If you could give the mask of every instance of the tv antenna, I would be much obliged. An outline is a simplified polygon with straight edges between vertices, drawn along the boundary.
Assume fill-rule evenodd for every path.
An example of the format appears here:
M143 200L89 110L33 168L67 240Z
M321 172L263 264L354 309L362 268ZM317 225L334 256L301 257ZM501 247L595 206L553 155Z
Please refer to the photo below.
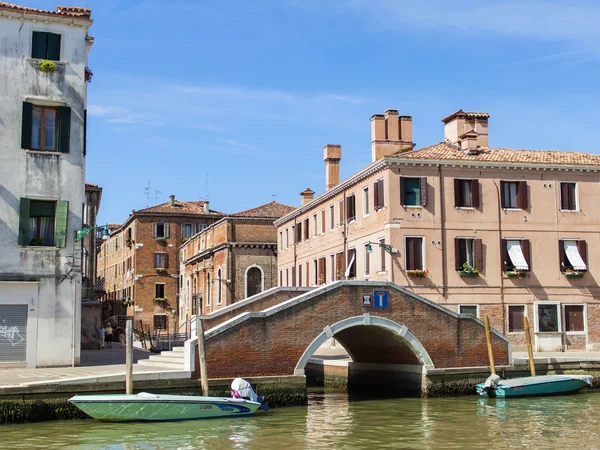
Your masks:
M155 203L158 204L158 200L159 196L163 194L162 191L157 190L151 187L151 183L148 179L148 184L146 188L145 187L146 208L149 207L149 202L151 197L154 196L155 200Z

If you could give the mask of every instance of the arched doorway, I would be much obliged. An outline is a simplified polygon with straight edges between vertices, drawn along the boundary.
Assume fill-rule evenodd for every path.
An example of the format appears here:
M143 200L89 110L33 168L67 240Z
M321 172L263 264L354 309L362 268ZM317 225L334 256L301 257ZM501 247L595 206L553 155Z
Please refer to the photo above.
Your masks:
M263 291L264 287L264 280L262 271L260 267L256 266L252 266L247 269L245 279L246 277L246 298L250 297L259 293Z

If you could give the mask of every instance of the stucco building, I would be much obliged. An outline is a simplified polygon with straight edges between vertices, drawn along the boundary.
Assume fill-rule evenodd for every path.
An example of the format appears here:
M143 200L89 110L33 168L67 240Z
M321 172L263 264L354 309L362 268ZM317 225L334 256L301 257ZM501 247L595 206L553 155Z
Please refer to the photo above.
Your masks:
M0 273L0 366L13 365L32 367L76 365L80 359L81 313L81 244L74 240L75 232L82 227L82 207L84 203L86 110L87 86L86 79L88 54L94 39L87 34L92 23L90 9L74 7L57 7L55 11L46 11L0 2L0 122L2 130L0 137Z
M121 309L116 306L107 314L112 315L126 314L133 317L135 329L141 329L142 323L144 331L166 330L173 333L174 318L177 314L179 290L179 272L178 251L183 242L201 230L223 217L222 213L210 210L208 201L187 202L177 200L171 195L169 202L132 212L127 220L118 228L111 229L110 239L103 242L98 258L97 273L104 286L103 300L124 307Z
M226 216L194 236L180 248L181 269L180 288L180 322L183 327L196 314L212 312L277 285L277 230L273 223L277 219L293 211L293 207L276 202L272 202L252 209Z
M523 316L527 316L534 329L535 345L538 350L593 349L600 347L600 270L592 256L600 252L600 216L598 205L600 194L600 156L587 153L493 148L488 145L488 113L458 111L444 118L444 141L429 147L413 150L410 117L399 117L397 111L389 110L384 115L372 115L372 164L339 183L340 146L325 145L326 191L315 198L310 190L303 191L301 207L276 222L279 236L278 268L280 285L313 286L341 278L391 281L458 312L489 316L493 326L511 338L516 349L524 345Z

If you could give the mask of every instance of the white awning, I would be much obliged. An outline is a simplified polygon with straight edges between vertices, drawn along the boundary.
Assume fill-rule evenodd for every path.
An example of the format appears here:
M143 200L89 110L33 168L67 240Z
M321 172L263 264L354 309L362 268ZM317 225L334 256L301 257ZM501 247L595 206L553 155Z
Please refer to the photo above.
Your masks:
M581 257L578 250L577 245L577 241L571 240L564 240L564 249L568 260L572 266L574 270L583 271L587 270L586 264Z
M507 241L508 253L510 259L516 270L529 270L528 264L523 254L520 241L514 240Z

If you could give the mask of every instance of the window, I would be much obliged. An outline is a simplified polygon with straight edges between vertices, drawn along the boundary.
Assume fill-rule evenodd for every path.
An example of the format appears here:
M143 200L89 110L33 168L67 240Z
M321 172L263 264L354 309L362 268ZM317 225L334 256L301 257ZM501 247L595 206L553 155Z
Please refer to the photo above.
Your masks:
M364 187L362 191L362 199L363 213L363 217L369 215L369 192L368 187Z
M199 232L205 229L206 228L206 224L196 224L196 232Z
M381 272L385 272L386 270L386 253L384 247L385 243L385 239L383 238L378 240L381 245L377 246L379 247L379 271Z
M38 32L34 31L32 37L32 49L31 56L32 58L56 61L60 61L60 53L61 35L47 32Z
M538 326L539 332L558 332L560 328L559 327L558 304L537 304L538 322Z
M27 102L23 102L22 115L22 123L21 148L25 149L43 151L54 151L68 153L70 142L70 130L71 108L63 106L53 107L37 105Z
M517 306L508 306L508 320L509 332L520 332L524 331L524 324L525 306L521 305Z
M564 305L565 331L568 332L585 332L584 311L584 305Z
M289 286L289 269L286 269L285 272L285 280L286 286Z
M374 183L374 207L375 211L377 211L383 208L385 203L384 202L384 187L383 183L384 181L383 179L379 179L378 181Z
M356 218L355 197L354 193L352 194L346 198L346 220L349 222L354 221Z
M478 318L478 306L476 305L460 305L459 308L459 313L462 314L468 314L476 318Z
M44 246L65 247L66 243L68 208L69 203L66 201L48 201L32 200L25 198L20 198L20 213L19 227L18 244L25 246Z
M302 241L302 222L300 222L296 224L295 232L295 242L296 244Z
M423 251L423 237L405 237L405 260L406 270L424 270Z
M279 248L280 250L284 248L283 245L283 232L280 231L279 234Z
M164 299L165 297L165 284L163 283L156 283L155 286L155 298L159 298Z
M454 179L454 187L455 207L478 208L479 206L479 185L478 180L474 179L469 180L463 179Z
M246 297L250 297L259 293L262 292L263 286L263 276L262 272L260 268L255 266L248 269L246 273Z
M306 275L306 285L307 287L310 286L310 263L308 262L306 262L305 269L306 267L306 272L305 277Z
M342 200L338 202L338 215L339 221L338 226L340 226L341 227L344 223L344 200Z
M318 261L318 284L320 285L325 283L326 281L326 259L325 257L321 257Z
M370 252L369 250L370 244L365 244L364 251L364 272L365 276L368 276L370 272Z
M283 286L283 282L282 278L283 278L282 272L280 269L279 274L279 286Z
M218 290L217 303L218 305L222 304L222 281L223 283L222 276L222 271L220 267L217 272L217 281L218 285L217 290Z
M315 258L313 261L313 274L314 276L313 285L318 285L319 283L319 282L318 261Z
M427 202L427 181L426 177L400 177L400 201L402 206L426 206Z
M515 271L530 271L530 241L525 239L519 240L512 240L502 239L502 266L504 272Z
M196 233L196 228L195 224L182 224L182 236L184 239L188 239Z
M334 282L336 278L335 275L335 255L331 254L330 257L330 282Z
M330 230L333 230L335 226L335 218L334 209L334 205L332 205L329 207L330 215Z
M560 240L559 243L560 267L560 272L583 271L587 271L587 248L586 241L582 240Z
M344 252L338 252L335 257L336 257L336 261L335 265L336 267L337 275L336 279L338 280L342 280L344 278L344 274L346 269L345 265L345 261Z
M211 281L211 277L210 273L206 273L206 306L210 306L211 304L211 290L212 286Z
M482 245L481 239L463 238L455 238L455 268L458 272L464 270L464 264L466 264L470 267L478 269L480 272L483 268Z
M287 249L289 246L289 233L287 227L285 230L285 248Z
M326 231L326 211L323 209L321 212L321 232L323 235Z
M576 183L570 182L560 182L560 192L561 200L560 199L561 208L560 209L564 211L577 211L576 192Z
M501 201L502 208L509 209L527 209L528 205L527 190L527 181L500 181Z
M302 287L302 264L299 264L298 267L298 286L301 287Z
M153 237L156 238L168 238L169 236L169 228L170 228L168 223L153 223Z
M304 232L304 240L308 240L310 236L309 227L309 218L306 218L304 221L304 226L303 224Z
M312 235L315 236L316 236L318 232L317 228L318 224L317 219L317 214L314 214L312 218L313 226Z
M347 279L351 279L356 278L356 249L353 248L348 250L347 260L349 261L346 269L346 273L345 274Z
M167 317L164 313L160 315L155 315L153 316L154 320L154 329L159 330L166 330L167 328Z

